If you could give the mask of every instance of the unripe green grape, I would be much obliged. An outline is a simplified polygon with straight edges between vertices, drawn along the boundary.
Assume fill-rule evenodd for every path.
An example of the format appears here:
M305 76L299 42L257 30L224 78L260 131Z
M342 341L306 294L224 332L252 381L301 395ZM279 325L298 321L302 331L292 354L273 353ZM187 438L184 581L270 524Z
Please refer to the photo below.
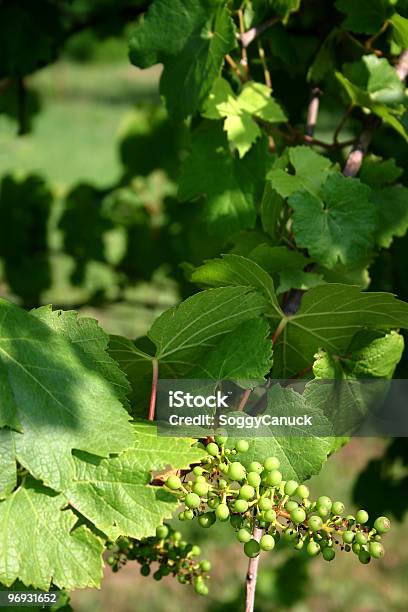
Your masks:
M367 536L362 532L357 532L355 536L355 540L357 544L363 545L367 543Z
M110 565L114 565L115 561L115 557L111 556L109 558L108 556L107 563Z
M247 473L247 480L248 484L255 488L259 486L261 482L261 475L254 471Z
M383 516L381 516L376 519L374 523L374 527L378 533L382 535L383 534L387 533L390 529L391 528L391 524L388 518Z
M194 583L194 588L196 593L204 596L208 595L209 590L207 586L203 581L202 579L197 578Z
M235 512L237 512L241 514L246 512L248 509L248 503L246 500L242 499L237 499L234 504L234 508Z
M259 526L261 529L265 529L266 527L266 523L261 517L259 520Z
M369 542L369 552L372 557L376 559L382 558L384 555L384 549L381 543L373 541L375 542Z
M212 509L213 509L217 508L220 503L220 499L217 497L212 497L214 498L210 498L207 502L207 505Z
M352 547L352 551L357 555L358 555L361 549L361 545L356 542L353 542Z
M261 538L259 543L261 550L268 551L272 550L275 546L275 542L274 538L270 535L268 534L264 534Z
M316 509L317 513L323 518L327 518L330 514L330 510L325 506L317 506Z
M203 475L197 475L194 482L197 483L206 483L207 481L206 477Z
M319 507L326 507L330 512L332 505L332 501L329 497L325 496L321 496L317 499L316 503L316 506Z
M272 507L272 500L266 497L260 497L260 498L258 501L258 506L261 511L266 511L271 509Z
M235 445L236 452L245 453L248 451L249 447L249 443L245 440L238 440Z
M193 474L196 476L200 476L202 475L204 471L202 467L200 466L195 466L193 469Z
M166 576L170 574L170 570L171 571L169 566L163 566L160 568L163 576Z
M277 470L280 466L280 462L278 458L274 457L269 457L264 460L263 466L264 465L265 470L270 471Z
M311 540L308 544L306 548L307 554L312 557L317 556L320 551L320 547L315 541Z
M342 535L344 543L351 544L352 544L353 541L355 537L355 533L353 531L347 530L348 531L344 531Z
M153 575L153 579L157 581L160 581L163 575L160 569L158 569Z
M276 469L271 471L266 475L265 480L266 485L274 487L275 486L279 485L282 481L282 475L280 471Z
M366 550L362 549L359 552L358 557L359 561L363 564L367 564L370 562L371 558L370 554Z
M369 517L368 513L364 510L359 510L356 514L356 519L357 523L364 524L368 522Z
M346 544L344 548L344 549L346 552L350 552L351 550L351 546L348 544Z
M204 572L208 572L210 571L212 566L210 561L205 559L203 559L200 563L200 567Z
M229 464L225 463L220 463L219 468L222 473L226 475L229 473Z
M294 545L294 548L297 550L302 550L304 547L304 543L305 543L303 539L299 539Z
M288 528L284 530L282 534L283 538L286 542L293 542L297 537L297 533L294 529L290 528Z
M246 471L243 465L239 462L234 462L229 465L228 475L231 480L235 481L239 481L244 480L246 475Z
M178 476L174 475L170 475L167 479L166 482L166 486L172 490L177 490L181 488L182 484L181 480Z
M179 582L179 583L184 584L187 582L186 576L183 574L178 574L177 578Z
M285 495L293 495L297 489L299 485L296 481L292 480L288 480L290 481L287 481L284 487L284 491Z
M377 534L377 535L374 536L374 540L378 542L380 542L382 540L382 536Z
M249 466L249 470L250 472L254 472L260 474L262 473L263 469L263 467L261 463L254 461L255 462L251 462Z
M247 557L253 558L259 555L260 551L260 546L259 544L256 540L252 539L250 540L244 544L244 551Z
M211 527L214 523L216 519L215 514L214 512L208 512L203 514L198 517L198 522L202 528L207 528Z
M145 564L141 566L140 571L141 575L146 577L147 576L150 574L150 566L146 564Z
M193 509L198 508L201 502L199 495L195 493L188 493L186 496L184 501L186 506Z
M299 498L303 499L307 499L309 497L310 493L310 492L307 486L305 485L299 485L296 490L296 494Z
M159 525L156 529L156 536L161 539L163 539L167 537L169 533L169 530L167 526L165 525Z
M219 504L215 511L216 516L220 521L224 521L228 520L230 513L229 509L227 505L223 503L222 503L220 504Z
M255 490L252 486L248 484L243 484L245 485L242 485L239 491L239 496L241 499L250 500L255 496Z
M224 446L227 440L227 436L224 436L219 435L215 436L215 441L218 446Z
M323 522L320 516L319 516L314 515L309 517L308 522L308 526L313 532L317 532L318 531L322 528L323 524Z
M218 445L212 442L206 446L206 450L208 454L214 457L218 456L219 454L219 449Z
M237 538L241 543L245 543L252 539L252 535L250 531L244 528L241 528L237 533Z
M185 515L184 511L182 511L178 514L178 518L180 521L184 521L185 519Z
M242 517L238 515L231 515L230 518L230 523L233 528L237 529L241 526L242 522Z
M194 493L201 497L205 497L207 494L209 489L209 485L205 482L195 482L192 489Z
M226 480L224 479L220 479L218 483L218 486L220 490L223 490L227 488L228 484Z
M332 513L335 515L342 515L345 509L345 507L343 503L339 501L337 501L333 503L332 508Z
M300 507L299 506L299 504L294 500L288 500L285 505L285 509L289 512L290 512L296 508Z
M192 556L195 557L199 556L201 553L201 548L197 545L193 545L191 551Z
M268 523L273 523L276 519L276 512L272 509L268 509L270 510L266 510L263 515L264 520Z
M301 507L293 509L290 513L290 517L293 523L297 525L305 521L306 517L306 513Z
M325 547L324 549L323 547L322 554L323 558L327 561L332 561L335 557L335 551L333 548L329 547Z

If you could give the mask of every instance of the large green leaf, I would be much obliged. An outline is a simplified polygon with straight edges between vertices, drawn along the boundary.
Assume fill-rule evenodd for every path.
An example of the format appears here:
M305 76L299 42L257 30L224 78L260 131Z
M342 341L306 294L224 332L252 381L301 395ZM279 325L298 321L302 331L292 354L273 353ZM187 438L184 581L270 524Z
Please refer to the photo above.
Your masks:
M396 299L391 293L362 293L356 286L338 284L327 284L310 289L304 294L301 306L296 314L283 320L281 324L281 333L274 347L274 377L290 376L309 368L313 363L315 355L321 348L335 354L342 354L348 346L355 333L365 328L389 330L387 329L408 328L408 304Z
M69 509L64 509L67 500L61 495L57 495L42 486L38 482L28 478L26 482L4 501L0 502L0 537L2 544L0 548L0 582L9 586L17 579L29 586L48 591L52 583L58 587L70 589L99 586L102 576L102 557L103 545L101 540L97 537L84 525L74 528L78 517Z
M286 198L296 191L306 190L316 194L320 189L327 177L332 165L329 159L313 151L310 147L302 146L298 146L289 148L289 159L292 166L296 173L291 175L288 171L281 168L274 168L268 173L267 177L271 182L273 189L277 191L281 196Z
M376 240L379 246L385 248L389 248L395 236L401 237L405 235L408 229L408 189L400 185L396 185L373 192L372 201L377 205L379 218L378 229L376 233Z
M13 431L13 457L37 478L57 490L71 477L74 468L72 450L77 449L103 456L122 451L133 444L133 434L128 415L119 400L128 389L126 381L114 362L106 355L107 337L97 324L86 319L79 319L72 313L53 313L45 308L31 314L8 302L0 300L0 360L4 393L0 401L1 423L14 427L15 421L21 424L18 432ZM15 415L7 424L7 416Z
M338 173L330 175L322 187L318 196L306 191L295 192L289 199L289 204L294 210L294 216L293 229L298 246L307 248L312 258L321 264L331 268L339 262L349 265L356 264L371 252L373 245L373 237L377 224L376 208L370 199L371 190L357 179L345 177Z
M224 5L214 0L174 0L170 3L166 0L154 0L145 17L135 28L130 39L130 60L137 66L144 68L160 63L164 63L164 70L161 78L160 89L165 98L169 112L176 118L181 119L198 111L209 93L214 81L219 75L224 57L236 44L234 27L229 12Z
M64 492L70 503L93 523L111 539L116 539L120 534L140 539L154 534L156 527L166 519L170 519L179 504L177 498L160 487L150 485L153 470L160 471L169 466L177 469L188 468L190 464L197 462L206 454L204 450L192 447L193 440L188 439L159 436L155 424L146 422L135 425L136 440L135 447L113 458L105 459L78 453L75 459L75 476Z
M238 231L254 227L256 218L256 200L262 193L266 168L269 161L263 140L256 144L242 161L233 157L230 152L226 136L220 128L219 122L209 122L200 126L193 136L192 151L183 164L179 187L179 199L184 202L204 196L206 200L204 210L204 221L212 233L225 238Z
M335 4L342 13L346 14L346 18L342 24L344 28L356 33L374 34L379 31L384 21L393 14L393 9L389 0L337 0Z
M268 456L275 456L280 460L282 472L284 479L295 479L301 483L320 471L326 459L331 447L330 439L313 435L308 436L294 435L287 431L285 436L276 436L271 426L268 436L258 437L249 440L249 451L236 457L247 466L253 461L261 461ZM315 433L321 425L322 431L328 431L329 427L328 422L321 410L306 402L303 396L292 389L282 387L278 383L268 391L267 406L263 414L267 414L283 416L310 415L313 419Z

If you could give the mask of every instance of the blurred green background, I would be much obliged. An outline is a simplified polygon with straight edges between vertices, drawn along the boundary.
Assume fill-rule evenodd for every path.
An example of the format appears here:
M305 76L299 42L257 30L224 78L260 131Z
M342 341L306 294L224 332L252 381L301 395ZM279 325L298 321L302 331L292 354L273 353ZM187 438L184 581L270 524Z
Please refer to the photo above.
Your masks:
M184 285L179 263L205 258L210 246L190 240L185 228L200 224L195 212L175 203L175 179L185 137L182 126L170 125L160 105L158 90L159 68L141 72L128 64L125 30L119 36L98 38L88 29L72 37L57 61L25 78L25 130L12 108L16 108L13 86L3 93L0 111L0 295L30 308L45 302L98 318L106 331L132 337L143 335L160 312L179 301L188 289ZM309 561L303 554L283 549L262 555L256 606L258 612L281 610L324 612L404 612L408 610L407 580L408 576L408 456L405 443L373 439L356 439L330 460L322 475L311 479L311 492L339 498L355 510L359 503L393 514L395 526L387 540L387 553L384 559L366 568L352 555L340 555L333 565L320 559ZM130 564L115 575L108 568L101 591L79 591L72 594L72 606L79 612L176 612L194 607L195 612L230 612L242 609L242 595L247 562L230 532L218 526L207 532L186 524L176 526L213 562L210 596L206 600L169 577L158 583L140 576L138 565ZM10 236L10 223L15 229Z

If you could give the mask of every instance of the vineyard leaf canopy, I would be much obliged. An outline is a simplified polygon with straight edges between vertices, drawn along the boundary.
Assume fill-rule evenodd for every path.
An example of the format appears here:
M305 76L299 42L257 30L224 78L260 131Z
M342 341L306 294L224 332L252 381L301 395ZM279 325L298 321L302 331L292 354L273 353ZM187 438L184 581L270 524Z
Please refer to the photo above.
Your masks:
M171 2L164 0L154 0L145 17L135 28L130 38L130 61L143 69L158 63L164 63L164 70L161 78L160 89L166 100L167 107L171 115L178 119L182 119L198 111L209 93L215 79L219 76L224 57L236 44L234 26L227 8L215 0L175 0Z
M152 470L159 471L171 466L174 470L188 468L190 464L200 461L205 454L205 450L192 447L194 440L159 436L155 424L146 422L135 424L135 446L114 458L103 459L76 453L75 461L75 475L65 492L67 500L111 539L115 539L120 535L126 535L137 539L154 535L156 527L166 519L170 519L178 506L178 499L161 487L150 485Z
M394 10L392 4L389 0L337 0L336 7L347 16L342 24L344 28L356 33L373 34L377 33L380 29L385 20L393 14Z
M58 587L70 589L89 587L98 587L102 578L102 558L103 542L84 525L74 528L78 517L69 509L63 509L66 504L65 498L61 495L57 495L29 477L17 490L4 501L0 502L0 535L2 543L0 550L0 582L9 587L16 579L21 580L25 585L48 591L52 583Z
M289 198L289 203L294 211L294 218L293 229L298 246L307 248L312 258L321 264L331 268L339 262L349 265L357 264L361 260L369 253L373 246L373 236L377 226L377 211L370 199L371 192L368 186L363 184L357 179L347 178L336 172L328 177L317 196L306 191L296 192Z
M16 420L21 424L20 430L11 432L15 458L38 479L57 490L72 475L73 467L72 450L76 449L104 456L121 451L132 445L134 436L127 413L119 399L128 388L123 376L104 350L107 344L107 336L97 325L68 314L54 313L42 309L37 313L28 313L2 299L0 305L0 359L3 385L6 392L2 395L0 408L2 424L13 428ZM7 423L7 415L15 413L14 417Z

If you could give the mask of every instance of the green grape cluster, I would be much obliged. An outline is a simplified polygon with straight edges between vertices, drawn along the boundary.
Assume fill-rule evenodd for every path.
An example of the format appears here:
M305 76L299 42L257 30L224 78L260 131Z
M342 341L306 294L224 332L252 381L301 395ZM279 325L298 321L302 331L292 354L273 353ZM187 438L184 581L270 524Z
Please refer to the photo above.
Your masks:
M141 564L140 573L144 576L150 575L152 562L159 565L152 575L155 580L159 581L163 577L169 575L176 576L181 584L192 584L198 594L208 595L208 587L205 582L209 578L208 573L211 569L211 562L205 559L199 561L195 558L201 554L200 547L186 542L182 538L182 534L165 524L157 527L155 536L139 540L121 537L114 543L109 546L111 553L107 561L115 573L129 561L134 560Z
M385 517L378 517L371 528L367 526L369 516L365 510L359 510L355 516L345 514L344 503L332 500L326 496L320 496L316 501L311 501L308 487L293 480L284 480L280 469L280 461L275 457L268 457L262 462L252 461L247 468L234 457L238 453L245 453L250 446L246 440L238 440L232 448L227 448L227 437L218 436L206 445L207 457L192 470L191 478L186 478L182 481L179 476L173 474L166 479L166 487L175 494L185 506L178 516L181 521L196 519L201 527L209 529L216 521L229 522L235 530L238 541L243 544L245 554L249 557L256 557L262 551L271 551L281 539L298 550L305 549L310 557L321 555L327 561L333 560L337 549L355 553L362 564L384 556L382 536L390 530L390 521ZM263 530L259 541L252 536L256 528Z

